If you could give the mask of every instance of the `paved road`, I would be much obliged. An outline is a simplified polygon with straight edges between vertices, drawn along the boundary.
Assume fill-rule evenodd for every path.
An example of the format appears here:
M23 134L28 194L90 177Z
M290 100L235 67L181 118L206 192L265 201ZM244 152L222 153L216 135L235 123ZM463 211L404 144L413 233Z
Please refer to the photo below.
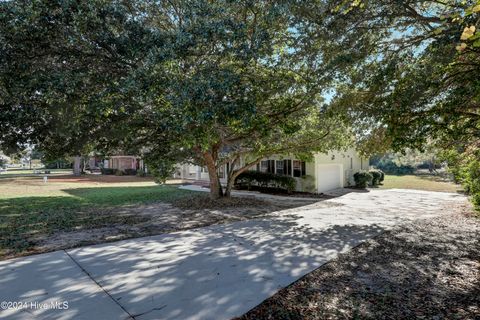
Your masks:
M443 204L467 201L465 197L455 194L406 190L374 190L366 193L350 193L337 198L278 212L267 218L207 227L198 229L55 252L0 262L0 301L28 302L20 308L0 311L0 318L15 319L225 319L241 315L283 287L356 245L400 223L441 215ZM68 309L60 309L64 302L68 302Z

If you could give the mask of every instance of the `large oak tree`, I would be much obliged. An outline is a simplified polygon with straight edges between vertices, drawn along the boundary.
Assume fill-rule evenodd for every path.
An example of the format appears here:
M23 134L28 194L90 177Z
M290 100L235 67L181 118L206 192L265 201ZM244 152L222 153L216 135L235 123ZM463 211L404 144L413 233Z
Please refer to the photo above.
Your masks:
M106 2L102 1L24 1L0 3L1 71L0 79L2 130L1 147L17 147L23 143L35 144L47 152L58 156L79 154L94 150L110 151L120 149L142 153L160 180L168 176L176 163L188 161L207 166L209 170L212 198L224 195L217 173L220 166L230 162L229 182L225 194L229 195L235 177L267 155L279 153L295 153L306 157L314 152L345 146L351 139L348 129L336 120L336 114L322 108L322 96L350 63L350 53L337 44L348 42L350 38L327 42L310 42L302 33L310 27L296 11L303 7L295 2L245 1L190 1L172 0L163 2L147 1ZM361 50L353 55L365 54Z

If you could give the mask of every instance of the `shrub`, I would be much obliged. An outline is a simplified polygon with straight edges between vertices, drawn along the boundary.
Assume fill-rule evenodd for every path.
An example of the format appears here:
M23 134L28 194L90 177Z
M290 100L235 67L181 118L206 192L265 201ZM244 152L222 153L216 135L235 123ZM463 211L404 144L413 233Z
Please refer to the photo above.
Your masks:
M135 175L137 174L137 170L135 169L126 169L123 171L125 175Z
M115 170L115 175L118 176L123 176L124 174L124 172L122 170L118 169Z
M72 163L71 163L68 161L63 159L59 159L59 160L50 161L46 162L44 166L45 166L46 169L55 169L60 168L64 169L68 168L72 168Z
M101 174L106 175L114 175L116 170L117 169L109 168L101 168Z
M461 182L464 187L466 192L471 196L472 203L474 204L477 209L480 209L480 161L476 159L472 156L470 156L465 158L465 159L460 170L461 174Z
M137 170L137 176L141 177L145 177L146 176L146 172L142 169L138 169L140 170Z
M256 186L266 188L275 188L284 190L288 192L295 191L296 181L293 177L255 171L247 171L242 173L236 178L235 183L236 187L247 187L249 190L252 186Z
M371 186L375 186L379 184L382 177L382 175L381 171L377 170L370 170L369 172L372 176Z
M380 184L384 181L385 175L385 173L381 170L377 169L378 173L379 171L381 175L379 182L380 182Z
M373 178L372 174L367 171L363 171L363 170L354 174L354 178L356 186L360 188L366 188L372 182Z
M398 165L392 161L382 161L375 165L375 167L376 167L382 171L387 173L397 175L412 174L415 172L415 168L413 166L409 165Z
M448 163L448 171L453 175L455 183L461 183L466 193L471 196L471 201L474 205L476 209L480 211L480 150L472 152L460 152L454 149L450 150L445 150L439 157Z

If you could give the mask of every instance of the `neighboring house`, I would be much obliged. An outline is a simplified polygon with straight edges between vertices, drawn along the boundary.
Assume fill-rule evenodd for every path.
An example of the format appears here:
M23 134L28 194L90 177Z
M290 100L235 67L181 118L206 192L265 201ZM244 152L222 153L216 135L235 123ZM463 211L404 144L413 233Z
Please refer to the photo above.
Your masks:
M91 156L88 162L90 170L91 169L109 168L123 170L128 169L141 170L145 170L145 166L143 160L136 156L130 155L116 155L112 156L101 157L97 156Z
M94 171L100 170L104 165L103 164L103 158L99 156L90 156L88 160L88 164L87 169Z
M305 162L290 156L274 156L264 159L255 167L251 169L259 171L292 176L297 180L297 191L306 191L319 193L338 188L354 185L353 174L361 170L368 170L369 166L368 159L363 158L352 148L346 151L337 151L325 153L317 153L311 162ZM185 164L178 167L175 177L183 179L190 179L202 181L208 181L209 179L207 168L194 165ZM226 172L228 172L228 166L223 166L219 173L221 183L226 183Z
M105 168L110 168L122 170L129 169L139 169L139 164L140 160L136 158L138 157L126 155L121 155L123 156L110 156L107 161L106 159L104 162Z

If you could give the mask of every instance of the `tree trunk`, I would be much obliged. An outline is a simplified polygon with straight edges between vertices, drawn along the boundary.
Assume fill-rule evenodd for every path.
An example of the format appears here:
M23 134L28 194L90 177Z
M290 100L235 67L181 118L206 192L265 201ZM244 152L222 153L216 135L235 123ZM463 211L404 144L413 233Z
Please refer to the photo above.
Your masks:
M218 175L215 160L211 154L207 152L206 152L204 153L203 154L204 160L208 170L210 187L210 198L213 199L218 199L222 197L223 196L223 192Z
M235 180L238 175L238 174L233 177L232 178L229 174L228 177L227 183L224 195L226 197L230 197L231 195L231 191L233 188Z
M253 166L260 162L261 158L255 160L241 168L237 169L239 170L234 170L235 161L230 165L231 169L227 176L227 184L224 195L226 197L230 197L231 195L231 190L233 189L236 178L242 173L246 171Z
M74 157L73 174L76 176L80 176L81 174L81 156L76 156Z

